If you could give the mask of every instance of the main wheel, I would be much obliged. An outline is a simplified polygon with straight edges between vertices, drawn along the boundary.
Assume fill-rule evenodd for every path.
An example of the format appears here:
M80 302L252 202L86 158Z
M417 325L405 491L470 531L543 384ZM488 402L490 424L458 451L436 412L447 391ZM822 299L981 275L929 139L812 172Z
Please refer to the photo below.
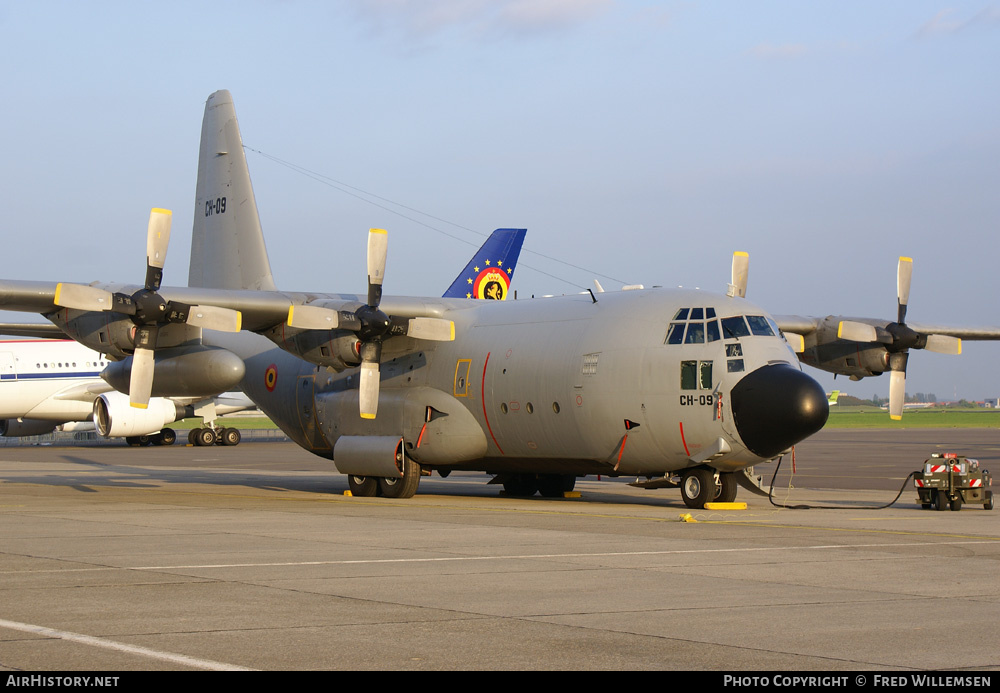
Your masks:
M209 428L202 428L197 430L195 438L195 444L201 446L210 446L215 444L216 440L216 432Z
M379 487L383 496L390 498L397 498L401 499L410 498L416 493L420 477L420 466L415 461L404 457L403 463L402 478L379 478Z
M239 444L241 440L241 434L239 430L235 428L225 428L222 433L222 444L226 446L234 446Z
M544 474L537 477L537 486L539 491L543 497L552 498L562 498L564 494L572 491L575 487L576 475L566 475Z
M699 468L686 470L683 476L681 484L681 491L683 500L686 506L693 509L703 509L706 502L712 501L716 495L716 485L713 472L709 469Z
M719 473L719 484L717 485L715 502L720 502L729 503L734 501L737 495L738 487L738 483L734 473Z
M350 475L348 477L349 487L352 495L358 497L373 497L377 495L379 490L379 479L375 477L369 477Z
M533 497L538 490L539 484L538 479L535 475L529 474L514 474L507 478L503 483L505 493L510 496L525 497Z
M159 433L156 440L156 444L163 446L169 446L174 444L177 436L174 430L169 428L164 428Z

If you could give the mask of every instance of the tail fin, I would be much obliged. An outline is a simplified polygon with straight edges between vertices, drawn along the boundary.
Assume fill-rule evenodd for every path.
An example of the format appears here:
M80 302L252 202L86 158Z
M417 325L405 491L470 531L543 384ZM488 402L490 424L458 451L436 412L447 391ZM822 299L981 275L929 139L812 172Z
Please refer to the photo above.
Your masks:
M188 286L201 288L276 290L270 267L232 97L228 91L222 90L211 94L206 103L201 139Z
M483 298L505 300L512 280L512 276L526 233L526 229L496 229L442 296L446 298Z
M837 404L837 402L840 392L839 390L833 390L828 398L828 404L833 405Z

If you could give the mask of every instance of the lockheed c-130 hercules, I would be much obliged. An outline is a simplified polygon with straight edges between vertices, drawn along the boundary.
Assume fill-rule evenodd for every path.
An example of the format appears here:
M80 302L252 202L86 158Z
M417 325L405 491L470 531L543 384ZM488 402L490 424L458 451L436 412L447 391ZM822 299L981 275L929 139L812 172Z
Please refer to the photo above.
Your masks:
M695 290L635 290L504 301L381 296L389 236L377 228L369 232L367 295L278 291L272 278L232 99L225 90L208 97L203 126L188 288L160 288L158 278L166 245L150 237L146 286L58 284L54 282L0 281L0 308L41 313L73 338L116 359L133 360L128 390L139 407L151 392L167 393L174 384L157 378L159 361L197 353L201 364L214 353L236 355L246 364L241 389L302 448L331 459L355 495L413 496L422 473L476 470L494 474L509 493L557 495L572 489L577 476L596 474L646 478L647 487L678 486L688 507L735 498L738 483L754 488L753 466L775 458L824 426L829 411L823 387L805 373L774 317L745 299L746 266L738 254L729 293L723 296Z

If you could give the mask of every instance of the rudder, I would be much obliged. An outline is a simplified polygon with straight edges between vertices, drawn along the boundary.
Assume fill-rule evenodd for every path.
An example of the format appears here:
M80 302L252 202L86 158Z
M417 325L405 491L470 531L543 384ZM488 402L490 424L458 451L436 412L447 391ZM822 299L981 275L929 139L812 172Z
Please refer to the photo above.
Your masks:
M209 96L206 105L201 137L188 285L192 287L229 289L276 290L268 258L232 97L227 90L220 90Z

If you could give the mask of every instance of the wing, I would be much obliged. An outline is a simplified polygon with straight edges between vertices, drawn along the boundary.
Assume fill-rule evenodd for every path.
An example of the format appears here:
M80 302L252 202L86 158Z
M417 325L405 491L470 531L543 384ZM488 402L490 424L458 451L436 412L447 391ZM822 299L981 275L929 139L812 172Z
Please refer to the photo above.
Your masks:
M804 337L817 331L823 320L819 318L790 315L772 315L782 332L798 334Z

